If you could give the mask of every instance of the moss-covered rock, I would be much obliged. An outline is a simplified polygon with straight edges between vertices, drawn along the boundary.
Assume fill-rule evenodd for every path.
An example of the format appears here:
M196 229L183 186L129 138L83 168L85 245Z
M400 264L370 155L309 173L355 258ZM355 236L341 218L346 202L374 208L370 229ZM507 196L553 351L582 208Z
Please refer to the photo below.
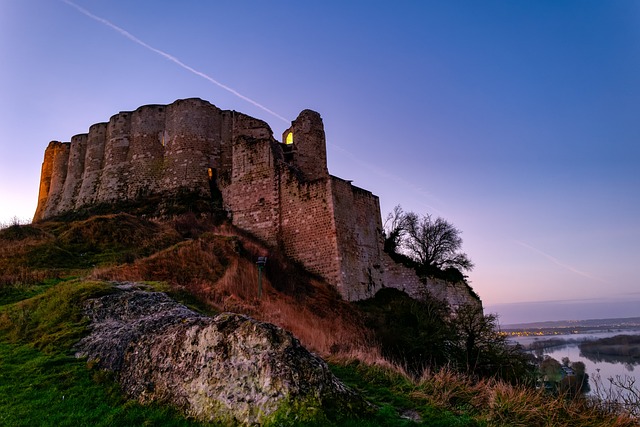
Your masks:
M161 401L184 409L186 413L198 419L232 425L267 424L294 408L298 413L321 419L328 413L362 413L368 405L333 375L324 361L306 350L291 334L276 326L260 322L243 315L224 313L212 318L200 315L175 302L164 294L133 289L124 289L117 293L88 301L85 310L92 323L92 333L78 344L78 355L90 357L100 367L115 371L125 392L142 402Z

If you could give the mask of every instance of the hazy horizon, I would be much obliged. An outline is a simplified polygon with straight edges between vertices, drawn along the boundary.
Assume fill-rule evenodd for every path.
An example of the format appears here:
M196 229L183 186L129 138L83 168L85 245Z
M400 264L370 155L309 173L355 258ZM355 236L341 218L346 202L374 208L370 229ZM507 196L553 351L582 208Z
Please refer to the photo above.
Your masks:
M488 305L484 307L486 313L498 314L500 325L506 325L552 321L588 320L595 319L609 319L639 317L638 307L640 303L640 294L626 296L628 298L594 299L556 300L519 302Z

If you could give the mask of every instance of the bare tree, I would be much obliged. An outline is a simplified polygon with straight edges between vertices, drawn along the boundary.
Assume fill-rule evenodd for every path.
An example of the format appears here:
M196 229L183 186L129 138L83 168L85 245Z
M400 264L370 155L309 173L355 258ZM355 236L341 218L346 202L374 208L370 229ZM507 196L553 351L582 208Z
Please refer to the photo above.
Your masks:
M384 250L389 253L397 253L399 248L401 247L402 241L406 234L407 229L406 216L400 205L394 207L393 211L388 214L386 218L383 226L385 238L384 243Z
M459 306L455 311L455 315L451 318L457 340L454 340L455 346L461 350L466 356L467 370L474 370L479 362L480 355L483 351L495 346L501 345L506 339L498 333L497 318L494 314L484 315L482 306L477 304L466 304Z
M445 220L439 217L434 219L430 214L419 216L412 212L404 214L403 225L406 229L406 235L401 243L409 256L426 268L436 268L442 271L452 267L462 271L471 271L474 265L465 253L460 252L462 244L461 231Z

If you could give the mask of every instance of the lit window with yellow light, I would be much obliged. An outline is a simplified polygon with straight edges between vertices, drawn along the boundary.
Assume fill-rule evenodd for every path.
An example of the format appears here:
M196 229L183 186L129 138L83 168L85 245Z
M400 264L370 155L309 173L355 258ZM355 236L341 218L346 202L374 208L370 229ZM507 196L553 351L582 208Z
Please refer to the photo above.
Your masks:
M294 141L293 140L293 133L291 132L289 132L286 137L286 142L285 140L286 145L292 145Z

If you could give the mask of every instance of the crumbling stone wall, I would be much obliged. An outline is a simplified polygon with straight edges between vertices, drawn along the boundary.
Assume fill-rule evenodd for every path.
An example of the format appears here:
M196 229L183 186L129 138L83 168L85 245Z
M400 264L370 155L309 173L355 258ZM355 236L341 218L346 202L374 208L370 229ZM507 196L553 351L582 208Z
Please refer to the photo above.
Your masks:
M348 285L342 292L349 300L359 300L375 294L384 284L381 273L382 228L378 198L369 192L354 186L349 182L333 176L331 182L337 240L341 262L341 281Z
M126 197L130 199L144 196L146 194L158 192L162 189L161 181L165 167L165 147L168 142L168 133L165 127L167 106L150 105L139 108L131 114L130 138L130 145L127 154L127 166L129 177L129 184L126 190Z
M296 178L295 171L285 169L280 176L280 231L279 235L280 243L287 255L301 262L309 271L321 275L328 281L336 286L342 295L346 297L343 289L349 286L344 283L340 274L341 266L336 235L334 211L331 197L329 176L311 181L300 181Z
M383 286L399 288L415 298L423 294L425 283L419 280L413 271L394 263L383 251L381 215L378 198L370 192L354 186L348 181L330 175L327 169L325 132L320 114L309 110L303 110L283 136L283 142L292 133L293 144L286 144L275 140L271 129L265 122L234 111L224 111L202 99L185 99L166 105L146 105L132 112L121 112L111 117L108 123L99 123L91 126L88 133L74 136L69 143L51 142L45 151L37 209L33 219L37 221L89 205L141 198L152 194L171 195L184 189L206 197L210 192L210 170L233 224L252 233L269 245L280 248L288 255L336 286L345 299L354 300L372 297ZM434 295L454 301L465 299L462 288L452 290L441 284L435 284Z
M47 150L53 151L49 155L45 155L45 159L51 160L51 165L43 165L43 172L45 169L51 171L49 182L49 190L46 196L43 194L43 199L48 203L42 208L38 207L37 212L42 211L44 217L52 216L58 211L64 189L64 185L67 174L67 166L69 158L70 144L65 144L57 142L51 142ZM41 188L48 186L41 184Z
M268 244L277 245L277 229L278 223L277 214L276 173L274 165L272 145L270 139L256 139L245 135L237 137L232 149L232 167L230 180L221 180L220 185L225 206L232 216L232 222L240 228L250 231Z
M96 202L96 198L101 179L103 166L107 131L107 123L99 123L91 126L88 133L84 164L84 170L78 195L75 201L75 207L76 209L86 205L90 205Z
M87 134L80 134L72 137L69 149L69 157L68 162L67 175L64 181L64 185L59 206L61 210L65 211L74 209L76 198L79 192L82 181L84 170L84 165L87 143Z
M392 287L406 293L410 296L417 299L421 298L424 294L425 284L416 274L414 270L403 265L395 262L388 254L383 252L381 255L381 259L383 274L383 281L387 287Z
M305 179L311 181L311 180L327 178L329 175L327 167L326 148L326 142L324 128L322 120L319 114L311 110L303 110L299 115L297 119L292 122L292 126L283 133L283 143L287 134L292 133L293 137L293 143L291 147L293 155L289 161L291 165L304 175Z

